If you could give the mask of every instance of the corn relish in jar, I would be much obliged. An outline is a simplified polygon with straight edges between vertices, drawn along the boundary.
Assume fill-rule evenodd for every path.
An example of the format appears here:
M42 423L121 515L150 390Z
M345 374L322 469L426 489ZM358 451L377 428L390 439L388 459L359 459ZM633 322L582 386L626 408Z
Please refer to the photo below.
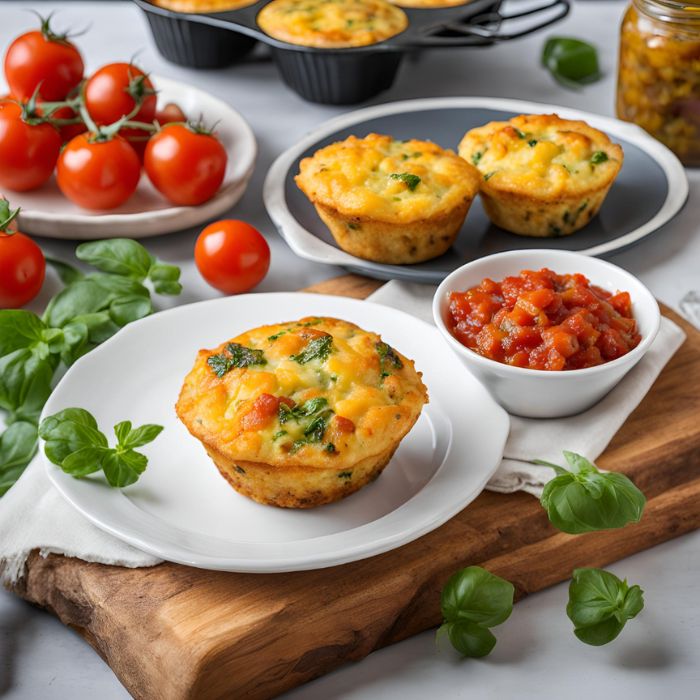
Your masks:
M617 114L619 118L636 123L675 152L685 165L700 166L700 0L633 0L623 19L621 30L617 101Z

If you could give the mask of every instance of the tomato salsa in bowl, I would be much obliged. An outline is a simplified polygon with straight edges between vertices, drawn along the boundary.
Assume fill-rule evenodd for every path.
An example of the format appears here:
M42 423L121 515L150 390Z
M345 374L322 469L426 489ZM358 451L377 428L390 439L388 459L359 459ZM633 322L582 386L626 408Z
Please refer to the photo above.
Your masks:
M641 358L651 344L658 330L660 315L657 303L649 291L633 276L611 263L577 253L547 250L520 250L492 255L464 265L446 278L436 292L433 307L435 321L442 335L462 359L467 368L484 383L499 402L511 413L529 417L560 417L586 410L608 393Z

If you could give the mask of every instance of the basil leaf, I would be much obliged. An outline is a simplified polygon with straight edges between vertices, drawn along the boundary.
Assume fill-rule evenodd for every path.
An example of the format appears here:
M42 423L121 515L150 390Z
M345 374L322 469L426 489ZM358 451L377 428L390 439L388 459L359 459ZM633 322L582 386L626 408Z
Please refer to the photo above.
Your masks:
M390 178L395 180L399 180L405 183L409 191L413 192L421 182L420 176L410 173L404 172L402 173L391 173Z
M514 588L511 583L475 565L461 570L452 576L443 588L441 596L441 609L445 623L440 629L447 632L449 638L455 649L465 656L480 657L487 655L496 644L496 637L487 629L505 622L513 610Z
M644 495L625 475L614 472L601 473L593 463L581 456L570 452L564 452L565 456L572 470L563 472L545 484L540 501L548 516L551 523L561 531L571 534L618 528L640 520L646 503ZM553 466L540 460L535 460L536 463Z
M291 355L290 359L300 364L305 364L315 359L323 361L329 356L332 348L332 335L325 335L311 340L300 353Z
M71 321L77 316L94 313L106 309L114 298L113 293L98 284L93 278L83 278L66 287L50 301L44 313L43 318L46 323L53 327L61 327Z
M489 627L499 625L507 619L512 611L514 588L511 583L478 566L472 566L459 571L450 578L443 589L441 597L441 607L444 619L448 621L465 620Z
M67 285L77 281L85 275L80 270L60 260L45 255L46 264L47 262L55 271L62 282Z
M6 309L0 311L0 357L22 348L29 348L35 344L43 341L46 326L36 314L25 310Z
M575 570L569 588L569 601L567 607L567 615L574 624L574 633L583 642L597 647L615 639L624 627L627 621L635 617L644 608L643 592L639 586L629 586L626 581L622 581L612 573L600 569L583 568Z
M28 422L18 421L10 425L0 436L0 496L4 495L20 476L36 452L38 436L36 425Z
M119 452L112 449L104 458L102 462L102 467L106 478L108 482L112 487L123 488L136 482L147 466L147 458L142 454L132 450L125 452Z
M148 276L153 284L154 289L158 294L173 295L179 294L182 290L182 286L179 281L180 275L180 269L174 265L170 265L159 262L155 262L150 269Z
M81 408L68 408L44 419L39 426L39 435L45 442L45 453L49 460L60 467L64 460L71 454L85 447L97 447L108 448L107 438L100 431L94 418L89 412Z
M44 419L39 428L39 434L45 441L45 453L49 460L74 477L80 478L102 469L109 484L114 487L124 487L134 483L147 466L148 460L146 456L132 449L152 441L162 430L162 426L149 424L133 429L130 421L123 421L113 426L118 443L116 448L110 448L106 437L99 429L93 416L86 409L76 408L69 408Z
M82 314L73 318L70 325L75 324L81 324L86 327L88 334L88 341L95 345L102 343L116 333L121 328L111 319L108 311L104 310L97 312Z
M100 470L104 459L111 451L109 448L97 446L85 446L66 456L63 461L59 465L63 471L77 478L83 477Z
M237 343L227 343L225 350L221 353L212 355L207 359L207 363L218 377L222 377L229 371L234 368L241 368L256 365L266 365L267 361L262 350L249 348Z
M601 77L598 60L597 50L594 46L578 39L569 37L551 37L545 42L541 58L542 65L548 69L557 82L568 88L577 88L583 85L594 82Z
M128 296L116 300L110 305L109 314L110 319L117 325L121 327L126 325L131 322L135 321L150 315L153 311L152 303L149 297L137 296Z
M134 240L126 238L117 238L79 244L75 253L77 258L105 272L132 278L139 281L145 280L154 261L152 257L144 247Z
M123 437L117 436L120 446L127 448L134 448L142 446L153 441L163 430L163 426L152 424L145 424L135 429L131 429L131 423L128 421L129 431Z
M478 624L466 621L459 620L457 621L444 623L441 628L446 632L453 647L461 654L466 657L475 658L480 658L490 654L496 643L496 638L488 628Z
M0 358L0 408L9 412L14 420L21 416L35 421L51 391L51 383L58 361L55 356L47 355L36 348L31 349L22 348Z

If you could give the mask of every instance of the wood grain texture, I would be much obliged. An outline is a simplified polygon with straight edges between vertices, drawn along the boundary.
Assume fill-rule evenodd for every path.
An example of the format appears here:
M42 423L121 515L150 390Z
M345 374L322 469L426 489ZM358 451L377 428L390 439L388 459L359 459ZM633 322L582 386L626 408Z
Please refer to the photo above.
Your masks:
M601 466L627 473L650 498L642 522L620 530L572 536L554 531L536 499L523 493L504 495L484 492L471 505L439 529L395 551L366 560L324 570L274 575L235 574L203 571L173 564L133 570L90 563L54 555L44 558L34 553L16 593L51 611L85 637L110 666L135 698L146 700L270 698L351 660L358 660L374 650L439 624L439 590L455 569L477 563L515 583L518 598L566 579L576 566L600 566L700 527L700 333L668 309L662 310L688 332L688 339L598 461ZM349 275L317 285L311 291L363 298L379 286L377 282Z

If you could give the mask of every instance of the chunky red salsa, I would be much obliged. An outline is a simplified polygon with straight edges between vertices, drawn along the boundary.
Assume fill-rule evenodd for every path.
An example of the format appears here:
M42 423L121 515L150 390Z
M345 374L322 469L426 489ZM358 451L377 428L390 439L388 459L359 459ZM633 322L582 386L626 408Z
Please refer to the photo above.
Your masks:
M596 366L623 356L639 344L641 339L632 312L629 292L611 293L590 283L582 273L559 275L545 268L538 271L526 270L497 282L486 278L477 286L462 292L452 292L449 301L448 325L456 338L464 345L485 357L510 365L541 370L568 370Z

